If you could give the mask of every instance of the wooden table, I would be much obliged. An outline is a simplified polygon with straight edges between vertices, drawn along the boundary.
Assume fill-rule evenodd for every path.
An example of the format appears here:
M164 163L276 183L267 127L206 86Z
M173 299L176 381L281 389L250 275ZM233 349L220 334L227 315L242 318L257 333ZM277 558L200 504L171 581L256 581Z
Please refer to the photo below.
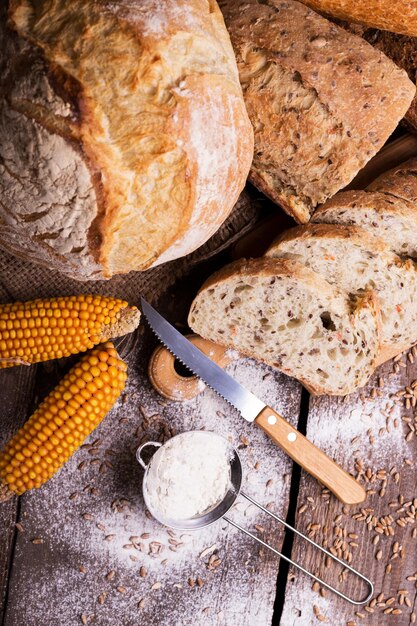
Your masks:
M120 351L129 364L129 385L119 403L60 473L40 490L0 506L0 599L2 626L68 626L86 624L127 626L152 624L164 626L267 626L273 622L285 626L310 626L321 622L334 626L412 624L416 618L417 545L416 541L417 479L417 443L413 381L417 378L415 351L379 369L365 390L346 398L310 398L296 381L248 358L229 365L228 371L269 403L359 479L369 491L364 506L345 507L296 466L258 430L246 422L210 389L186 404L165 401L150 387L145 368L156 342L144 324L136 334L120 344ZM196 533L171 532L148 517L141 495L142 472L135 459L135 450L143 440L164 440L176 432L205 428L227 436L240 450L245 469L244 490L366 574L375 584L375 595L368 605L357 609L315 584L223 521ZM0 445L14 433L69 366L65 361L18 368L0 371ZM321 558L308 545L292 538L252 506L240 501L233 513L234 518L349 594L359 598L363 590L352 577ZM187 309L198 284L228 257L224 254L173 275L153 301L167 318L183 327ZM6 256L0 258L2 300L19 298ZM54 293L58 288L45 287L45 281L35 270L30 276L30 296ZM110 289L105 283L101 291L118 291L117 280Z

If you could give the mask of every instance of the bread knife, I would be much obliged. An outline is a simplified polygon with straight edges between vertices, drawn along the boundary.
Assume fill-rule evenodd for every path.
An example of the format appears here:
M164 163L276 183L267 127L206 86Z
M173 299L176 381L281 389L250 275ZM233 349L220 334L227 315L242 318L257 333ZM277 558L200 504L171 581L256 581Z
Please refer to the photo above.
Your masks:
M329 489L340 500L346 504L356 504L364 501L366 493L363 487L350 475L298 431L273 409L244 387L198 349L155 310L151 305L141 298L142 311L152 330L169 351L197 376L241 413L242 417L258 426L297 463Z

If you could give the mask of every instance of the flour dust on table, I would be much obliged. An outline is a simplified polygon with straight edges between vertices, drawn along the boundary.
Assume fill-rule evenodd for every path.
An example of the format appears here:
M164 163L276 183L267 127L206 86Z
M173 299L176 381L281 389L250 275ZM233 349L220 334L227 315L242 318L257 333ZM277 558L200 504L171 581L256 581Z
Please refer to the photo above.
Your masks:
M130 375L125 394L83 447L43 489L22 497L20 521L25 531L17 533L16 550L9 587L14 609L7 614L6 626L38 626L46 620L44 598L48 597L47 626L79 626L83 615L90 625L113 626L117 614L120 625L191 626L267 626L271 625L279 560L222 520L198 531L176 531L166 528L150 517L141 495L142 471L135 457L138 446L147 441L166 441L178 433L195 429L212 431L226 438L239 451L244 471L242 488L280 516L285 518L292 461L258 429L249 424L224 401L208 389L194 399L185 403L167 402L157 395L147 380L144 361L138 369L130 362ZM233 376L295 424L299 409L300 385L266 366L245 358L230 365L228 369ZM284 534L249 504L239 498L229 515L255 533L257 524L263 539L280 548ZM252 583L256 575L257 585L255 594Z

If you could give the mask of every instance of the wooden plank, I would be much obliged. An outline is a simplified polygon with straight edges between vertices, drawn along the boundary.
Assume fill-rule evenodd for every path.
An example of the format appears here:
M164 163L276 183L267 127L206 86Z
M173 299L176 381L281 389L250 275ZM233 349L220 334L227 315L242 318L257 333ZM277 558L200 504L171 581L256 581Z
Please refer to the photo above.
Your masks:
M414 425L413 410L402 407L403 401L393 396L417 378L417 367L404 357L399 364L388 363L381 368L362 392L354 394L345 400L327 397L311 399L307 434L313 441L350 471L355 473L368 490L367 500L362 506L344 507L306 475L302 476L298 500L297 528L303 532L308 532L320 543L334 548L345 542L344 558L352 558L352 564L374 582L375 593L371 604L357 609L328 591L322 596L319 589L312 590L311 580L295 571L291 572L292 581L287 584L286 600L280 626L308 626L322 622L337 626L368 624L375 626L390 624L404 625L413 623L416 598L416 581L407 578L417 573L416 524L417 440L404 418ZM349 595L358 598L363 590L356 580L349 575L342 584L339 579L340 567L332 564L327 566L314 550L301 541L294 542L293 557ZM399 594L398 590L405 590L406 595Z
M186 404L164 402L151 388L146 375L147 362L155 342L150 333L142 328L134 340L123 342L122 349L130 365L130 377L126 394L89 440L90 446L79 451L60 473L42 489L21 498L21 520L26 532L18 534L10 584L9 600L4 626L37 626L41 623L65 626L80 623L83 614L89 623L122 624L225 624L229 626L266 626L271 623L275 594L278 561L269 551L259 550L252 540L221 521L199 532L171 534L146 515L141 495L142 471L135 460L135 448L146 438L163 438L184 430L206 428L229 437L240 450L245 470L245 490L284 517L287 511L291 462L260 430L247 423L210 389ZM230 372L296 424L299 410L300 386L283 375L249 359L230 364ZM204 277L201 266L159 300L159 309L173 321L183 320L195 287ZM263 536L280 548L283 533L249 505L238 503L232 516L253 530L256 522L265 528ZM200 554L209 546L221 561L217 566L208 566L210 554L200 559ZM132 536L138 537L138 550L130 545ZM189 586L198 576L205 582ZM105 578L110 571L116 572L112 581ZM141 566L148 570L145 578L140 575ZM138 604L143 597L144 605L139 609ZM204 268L207 274L213 269L208 266Z
M1 371L2 399L0 406L0 449L24 422L27 416L28 408L33 398L34 389L35 369L21 367ZM11 554L16 530L17 498L0 505L0 623L2 616L2 609L6 595Z

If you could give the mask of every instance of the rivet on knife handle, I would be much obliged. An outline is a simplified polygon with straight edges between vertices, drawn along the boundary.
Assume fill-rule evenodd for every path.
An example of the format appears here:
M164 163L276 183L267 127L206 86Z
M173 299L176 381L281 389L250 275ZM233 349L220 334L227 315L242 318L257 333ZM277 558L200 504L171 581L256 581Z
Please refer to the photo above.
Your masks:
M263 429L273 441L283 448L288 455L308 472L322 483L342 501L346 504L358 504L366 499L366 493L363 487L349 474L306 438L270 407L265 407L255 420L255 423Z

